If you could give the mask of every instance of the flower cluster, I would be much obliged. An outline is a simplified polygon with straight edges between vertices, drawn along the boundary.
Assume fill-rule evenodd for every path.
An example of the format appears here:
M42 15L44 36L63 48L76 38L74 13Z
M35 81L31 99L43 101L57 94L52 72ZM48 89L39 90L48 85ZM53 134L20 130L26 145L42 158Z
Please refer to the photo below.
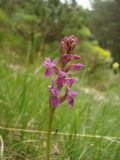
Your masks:
M118 62L114 62L112 66L114 70L115 68L115 70L119 69L120 65Z
M52 85L49 85L48 88L50 92L50 105L55 108L60 104L66 100L67 100L70 107L72 107L74 103L74 97L75 97L79 94L75 91L72 91L71 87L76 80L76 78L72 77L68 77L69 74L67 73L71 70L76 70L80 69L84 67L84 65L80 63L70 64L71 65L67 64L72 60L79 60L80 58L80 56L76 55L74 55L74 50L76 46L77 42L77 38L72 35L73 36L64 37L60 44L61 48L61 55L60 64L60 68L57 67L58 61L58 59L56 59L52 61L51 60L50 58L45 58L44 65L46 68L45 75L46 77L50 77L53 73L54 74L56 75L56 79L52 82ZM67 85L66 90L63 96L60 96L60 93L62 89L65 85L66 87Z

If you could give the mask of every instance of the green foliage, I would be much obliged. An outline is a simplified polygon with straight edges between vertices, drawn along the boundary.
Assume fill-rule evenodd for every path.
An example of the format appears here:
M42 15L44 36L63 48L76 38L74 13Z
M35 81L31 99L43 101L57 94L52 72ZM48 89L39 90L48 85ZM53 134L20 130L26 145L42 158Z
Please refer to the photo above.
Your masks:
M110 49L115 60L120 62L120 37L120 8L119 1L111 0L103 0L105 1L99 0L94 0L93 3L93 10L89 12L90 23L90 27L92 31L95 36L95 37L100 43L104 48Z
M98 86L103 84L103 82L108 80L108 78L109 72L108 72L110 65L112 61L112 59L110 51L107 50L100 47L98 42L94 40L91 41L90 38L92 35L90 31L87 27L83 27L78 33L79 37L79 42L80 42L78 46L78 52L79 52L82 59L83 64L85 64L85 72L87 79L87 83L88 83L97 87L98 84ZM96 80L96 84L94 83L94 79Z
M73 34L77 35L78 32L82 26L87 24L87 20L85 11L79 6L71 4L66 3L62 3L58 0L59 1L48 1L36 0L27 1L18 0L14 1L10 1L8 4L7 1L1 1L1 16L2 18L5 14L7 19L6 22L6 26L1 25L2 32L5 34L6 32L10 37L12 34L16 34L19 38L20 35L23 40L23 43L28 44L22 47L19 47L19 51L23 52L24 50L24 55L29 52L29 56L28 56L31 61L36 57L37 53L45 50L44 46L48 44L53 43L56 41L60 41L60 38L67 34ZM7 48L14 48L14 42L12 47L11 46L11 42L9 47L9 43ZM3 41L3 45L4 47L4 43Z
M75 107L72 109L69 108L66 102L59 107L56 111L53 128L53 133L57 128L59 133L60 132L74 133L74 136L57 135L53 134L52 137L53 144L52 148L55 154L51 155L58 160L68 159L75 160L81 159L100 160L116 160L119 156L120 147L119 143L119 136L120 132L119 127L119 120L120 114L119 110L120 94L119 90L120 88L119 79L111 73L111 77L108 82L109 86L107 92L100 92L92 88L87 88L80 85L85 83L83 78L74 86L74 89L79 91L79 95L76 99L75 103ZM43 73L43 68L37 64L35 64L26 68L16 64L11 64L8 57L4 58L5 57L0 57L1 62L0 65L0 121L0 127L11 128L15 128L15 130L5 130L2 128L0 128L0 134L4 141L4 150L3 159L7 158L16 159L41 159L44 157L45 149L45 143L46 135L39 132L43 130L45 131L47 127L48 113L48 99L49 93L47 87L50 82L44 78ZM95 135L117 137L116 139L110 138L102 138L104 137L96 138ZM18 128L33 130L33 132L29 131L24 132L16 129L20 129ZM78 137L76 133L83 135L90 135L94 137L87 136L83 137ZM38 131L36 134L35 131L36 130Z
M92 40L92 34L88 27L88 20L86 12L82 7L73 2L69 4L67 3L62 3L58 0L59 1L46 1L36 0L26 1L28 0L22 1L12 1L4 5L5 1L1 1L1 17L5 17L3 21L6 23L0 27L1 32L0 33L1 48L1 52L9 54L13 52L19 55L20 59L24 60L27 64L34 61L38 57L43 57L51 55L52 58L59 56L59 47L60 47L58 43L63 36L68 35L74 34L78 39L78 52L81 56L86 67L86 76L89 75L88 83L92 83L91 79L98 78L98 83L107 80L108 76L107 72L110 65L111 59L110 52L100 47L98 42Z
M53 128L53 132L58 129L58 132L67 132L68 134L72 133L75 135L59 135L53 134L52 138L53 144L52 148L55 153L51 156L59 160L67 159L74 160L82 159L80 160L119 160L120 155L119 134L120 136L119 123L120 114L119 110L120 96L119 72L115 75L109 68L111 61L111 52L105 49L100 47L99 42L93 39L92 34L88 27L88 20L86 12L81 6L78 6L75 0L70 1L73 3L61 3L60 0L0 0L0 135L3 139L4 145L4 153L1 159L13 159L17 160L32 159L43 159L45 152L45 135L38 132L47 129L48 113L48 98L49 94L47 86L51 82L43 77L43 69L42 64L44 56L49 56L52 58L59 56L59 43L62 36L74 34L78 37L78 47L75 53L80 53L82 63L86 65L84 71L76 72L81 77L73 88L80 93L75 102L75 106L72 110L68 107L66 102L59 107L56 111ZM113 33L117 26L117 23L108 24L104 25L102 22L103 15L96 14L96 20L102 20L96 27L102 29L98 33L91 25L92 32L102 40L106 49L104 38L109 39L107 36L109 32ZM115 48L109 44L111 50L116 49L117 42L115 43ZM105 138L101 136L116 136L116 138ZM84 135L84 137L79 137L76 133ZM33 130L33 132L29 131L23 131L25 129ZM108 25L112 25L110 29L107 29ZM94 136L100 134L100 138ZM103 91L101 92L95 89L96 88ZM23 130L16 130L21 127ZM95 10L90 13L96 13ZM101 35L104 32L106 36ZM113 67L116 68L116 62ZM15 129L11 131L10 127ZM113 37L112 33L109 37ZM0 149L0 156L1 154L1 147ZM98 27L103 25L104 27ZM113 39L115 40L120 38Z
M6 18L5 12L1 9L0 10L0 23L1 25L2 21L3 23Z

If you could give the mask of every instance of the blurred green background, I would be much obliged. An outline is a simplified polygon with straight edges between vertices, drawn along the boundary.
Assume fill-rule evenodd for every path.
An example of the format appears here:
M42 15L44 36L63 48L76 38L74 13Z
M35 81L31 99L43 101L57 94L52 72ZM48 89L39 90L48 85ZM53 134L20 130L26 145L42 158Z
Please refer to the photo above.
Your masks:
M120 61L120 0L91 0L91 9L86 9L79 5L76 0L66 1L64 3L59 0L0 0L0 138L0 155L2 160L35 160L44 159L45 149L45 141L46 135L35 131L47 131L48 109L48 99L49 95L47 87L52 81L44 77L44 69L42 65L45 57L55 58L60 56L60 42L63 37L69 35L75 35L78 39L78 44L75 52L81 56L81 63L86 65L83 71L77 72L71 74L78 77L78 82L73 88L79 91L79 95L76 100L74 109L69 109L66 102L57 109L53 126L53 132L58 128L58 132L65 132L74 134L75 136L53 135L53 144L52 148L53 152L51 159L62 160L120 160L120 69L119 65ZM93 136L78 137L76 134ZM96 138L96 134L100 136L99 138ZM107 138L101 137L107 135ZM34 131L26 131L26 129ZM24 129L22 131L17 129Z

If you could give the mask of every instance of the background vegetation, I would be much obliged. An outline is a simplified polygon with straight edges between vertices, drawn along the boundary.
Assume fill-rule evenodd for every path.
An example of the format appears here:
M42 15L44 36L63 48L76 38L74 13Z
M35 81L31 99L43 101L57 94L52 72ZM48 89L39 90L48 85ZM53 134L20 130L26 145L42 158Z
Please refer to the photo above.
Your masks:
M57 109L53 126L53 132L52 140L53 142L51 159L64 160L120 160L120 121L120 77L119 68L112 68L113 62L120 62L120 13L120 5L119 1L101 0L94 0L92 11L84 9L73 0L69 3L62 3L58 0L1 0L0 3L0 155L3 160L32 160L40 160L44 159L45 149L45 144L46 134L40 131L46 131L48 118L48 97L49 95L47 87L50 81L44 77L44 69L42 65L44 59L47 55L52 58L59 57L60 51L59 43L62 37L73 34L78 38L78 46L75 52L80 54L81 58L81 63L85 64L85 70L71 74L79 76L78 82L73 88L79 91L79 95L76 99L75 106L72 110L65 103ZM63 134L59 135L59 132L68 134ZM58 134L55 133L58 129Z

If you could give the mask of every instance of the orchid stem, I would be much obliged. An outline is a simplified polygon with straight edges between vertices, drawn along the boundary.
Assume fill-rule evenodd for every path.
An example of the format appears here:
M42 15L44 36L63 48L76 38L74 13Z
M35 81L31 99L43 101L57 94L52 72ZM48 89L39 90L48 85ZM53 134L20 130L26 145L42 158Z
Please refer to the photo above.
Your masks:
M49 116L48 127L47 136L47 140L46 144L47 142L46 155L46 160L50 160L50 150L51 142L50 144L51 136L52 125L54 114L54 107L53 109L50 105Z

